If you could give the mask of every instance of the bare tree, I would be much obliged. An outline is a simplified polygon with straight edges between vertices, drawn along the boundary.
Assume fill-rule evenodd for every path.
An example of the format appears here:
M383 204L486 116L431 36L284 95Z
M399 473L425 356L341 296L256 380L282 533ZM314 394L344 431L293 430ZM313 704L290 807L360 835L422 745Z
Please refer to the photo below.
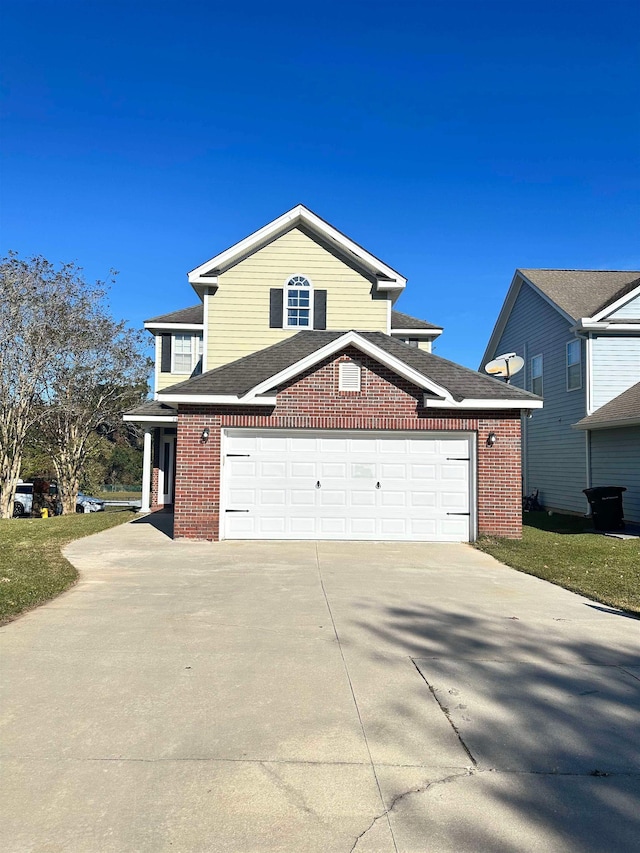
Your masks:
M50 351L57 349L59 322L64 313L64 295L68 283L78 275L73 265L64 265L58 271L41 256L22 261L14 252L6 257L0 260L0 517L11 517L13 510L13 502L27 432L40 416L45 371Z
M111 317L107 305L108 284L102 282L88 283L76 264L66 264L57 269L41 256L21 261L14 252L0 262L0 517L10 517L27 431L37 423L38 442L49 452L57 473L64 511L74 512L82 468L93 448L100 445L90 440L97 429L118 420L122 410L145 397L150 363L143 353L144 345L141 333L133 331Z
M142 333L129 329L123 321L116 321L111 317L106 304L107 292L105 286L95 286L90 294L78 292L69 295L66 314L60 330L65 344L45 367L47 415L41 424L40 440L50 455L56 470L59 493L64 513L74 512L83 468L102 445L94 440L97 431L106 433L119 421L123 410L142 401L148 392L147 383L151 362L143 353L145 344Z

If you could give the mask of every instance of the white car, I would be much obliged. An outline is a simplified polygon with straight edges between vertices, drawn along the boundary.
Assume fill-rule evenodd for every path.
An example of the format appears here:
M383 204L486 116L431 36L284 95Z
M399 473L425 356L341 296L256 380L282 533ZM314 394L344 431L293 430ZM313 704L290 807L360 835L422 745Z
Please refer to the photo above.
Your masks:
M31 516L33 505L33 483L23 482L19 482L16 488L14 503L13 517ZM76 505L76 512L79 513L103 511L105 507L105 502L101 499L89 496L79 491L77 498ZM52 496L57 496L57 485L51 484L49 488L49 494Z

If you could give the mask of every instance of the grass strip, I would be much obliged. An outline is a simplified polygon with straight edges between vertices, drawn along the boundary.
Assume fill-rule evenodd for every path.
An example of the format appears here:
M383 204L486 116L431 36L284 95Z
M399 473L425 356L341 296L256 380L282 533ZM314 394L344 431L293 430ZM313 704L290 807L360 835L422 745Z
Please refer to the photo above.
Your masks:
M77 579L77 571L62 555L61 551L70 541L111 528L132 519L132 512L126 511L68 515L43 519L0 519L0 624L7 622L21 613L51 599L71 586Z
M595 534L590 522L582 518L544 513L525 513L522 540L512 540L489 537L481 537L475 546L508 566L548 581L607 605L640 615L640 539L623 540Z

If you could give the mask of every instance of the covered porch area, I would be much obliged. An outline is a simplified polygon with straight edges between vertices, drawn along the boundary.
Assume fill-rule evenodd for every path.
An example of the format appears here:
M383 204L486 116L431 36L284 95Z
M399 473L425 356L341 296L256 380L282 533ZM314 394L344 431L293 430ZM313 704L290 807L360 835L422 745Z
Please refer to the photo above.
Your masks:
M173 507L175 488L177 409L157 401L149 401L123 414L123 420L139 424L144 431L143 448L143 464L141 512L146 513L161 509L169 509Z

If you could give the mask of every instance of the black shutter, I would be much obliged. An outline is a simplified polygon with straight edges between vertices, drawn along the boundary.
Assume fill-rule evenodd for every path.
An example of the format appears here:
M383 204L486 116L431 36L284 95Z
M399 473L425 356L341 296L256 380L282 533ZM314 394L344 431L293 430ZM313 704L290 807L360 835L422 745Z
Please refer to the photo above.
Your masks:
M326 312L327 290L316 290L314 293L314 330L326 330Z
M161 334L161 373L171 373L171 334Z
M270 291L270 305L269 324L270 328L283 328L283 289L271 288Z

